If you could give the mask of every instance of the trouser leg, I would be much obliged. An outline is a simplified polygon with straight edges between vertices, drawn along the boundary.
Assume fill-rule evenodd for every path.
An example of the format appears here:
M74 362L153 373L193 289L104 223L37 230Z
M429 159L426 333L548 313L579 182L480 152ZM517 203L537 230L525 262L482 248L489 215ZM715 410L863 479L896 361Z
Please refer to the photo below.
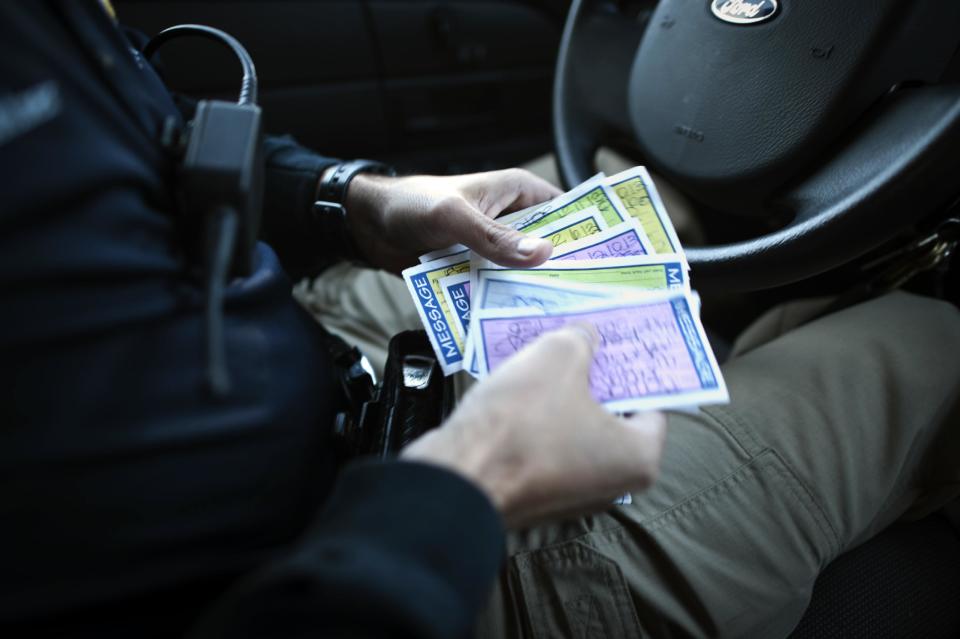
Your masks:
M416 310L403 279L387 272L364 268L348 263L341 263L330 268L317 278L299 283L294 290L294 295L319 322L352 345L357 345L370 361L379 376L383 374L389 340L398 332L423 328Z
M713 636L774 637L787 635L802 615L817 575L836 555L862 542L911 509L931 510L960 492L960 424L957 407L960 372L960 319L955 308L940 302L898 293L822 318L736 357L723 368L733 400L729 406L706 408L695 415L671 414L661 477L651 490L634 496L634 503L601 515L511 534L508 563L479 631L482 636L584 637L601 636Z

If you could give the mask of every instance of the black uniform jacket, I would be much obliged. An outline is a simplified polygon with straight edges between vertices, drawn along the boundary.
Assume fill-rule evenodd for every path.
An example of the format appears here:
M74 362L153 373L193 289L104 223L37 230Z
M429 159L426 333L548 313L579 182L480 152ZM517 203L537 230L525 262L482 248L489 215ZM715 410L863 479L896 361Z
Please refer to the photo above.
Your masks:
M264 240L257 248L255 273L229 285L225 310L226 353L233 386L228 398L214 401L204 388L203 286L189 273L174 220L173 162L159 143L164 120L180 116L162 83L97 1L66 0L59 2L4 2L0 7L0 434L0 636L133 637L170 636L458 636L466 633L488 590L503 553L501 523L486 498L464 479L437 468L409 463L359 463L336 474L325 436L341 400L316 327L291 299L291 283L282 265L302 276L337 258L309 217L317 176L331 162L283 138L268 139Z

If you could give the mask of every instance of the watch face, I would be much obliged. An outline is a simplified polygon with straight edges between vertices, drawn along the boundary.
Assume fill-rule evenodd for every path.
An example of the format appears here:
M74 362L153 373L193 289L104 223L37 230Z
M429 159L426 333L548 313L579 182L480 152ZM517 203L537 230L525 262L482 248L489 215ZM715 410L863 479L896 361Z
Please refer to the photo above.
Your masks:
M314 202L313 207L314 212L320 219L324 220L333 217L342 219L346 214L345 207L341 204L342 203L324 200L318 200Z

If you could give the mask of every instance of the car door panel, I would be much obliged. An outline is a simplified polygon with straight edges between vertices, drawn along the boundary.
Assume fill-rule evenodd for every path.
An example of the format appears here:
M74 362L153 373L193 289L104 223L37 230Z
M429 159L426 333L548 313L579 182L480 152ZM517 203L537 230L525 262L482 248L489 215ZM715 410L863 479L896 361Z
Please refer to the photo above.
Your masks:
M366 1L362 0L238 1L163 2L154 0L126 0L115 2L122 21L150 35L173 23L196 22L221 28L238 38L254 57L260 79L260 99L269 131L293 133L301 142L328 154L346 157L373 157L391 162L406 171L452 172L510 166L550 149L550 97L554 60L562 26L553 3L506 0ZM231 98L239 84L239 68L232 55L211 42L183 40L163 47L162 56L166 76L172 87L189 95Z

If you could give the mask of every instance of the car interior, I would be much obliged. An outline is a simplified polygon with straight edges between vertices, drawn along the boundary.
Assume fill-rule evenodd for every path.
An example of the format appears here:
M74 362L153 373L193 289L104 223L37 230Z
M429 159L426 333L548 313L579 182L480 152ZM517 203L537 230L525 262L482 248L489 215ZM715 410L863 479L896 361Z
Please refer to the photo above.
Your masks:
M738 332L767 308L790 298L837 295L836 309L898 286L960 303L960 264L949 263L960 235L960 8L957 0L760 0L771 11L767 23L729 24L716 17L709 0L213 0L200 1L119 0L114 3L123 24L150 36L174 24L197 23L221 28L242 42L256 62L266 127L330 156L371 158L391 164L402 173L453 174L522 165L535 159L554 164L566 189L594 175L599 148L648 167L691 202L703 231L702 244L687 246L693 281L705 300L704 320L720 359ZM956 504L918 521L900 523L834 561L819 577L810 606L792 637L960 637L960 520ZM231 54L208 41L187 39L163 49L164 78L175 91L194 97L228 97L234 94L240 72Z

